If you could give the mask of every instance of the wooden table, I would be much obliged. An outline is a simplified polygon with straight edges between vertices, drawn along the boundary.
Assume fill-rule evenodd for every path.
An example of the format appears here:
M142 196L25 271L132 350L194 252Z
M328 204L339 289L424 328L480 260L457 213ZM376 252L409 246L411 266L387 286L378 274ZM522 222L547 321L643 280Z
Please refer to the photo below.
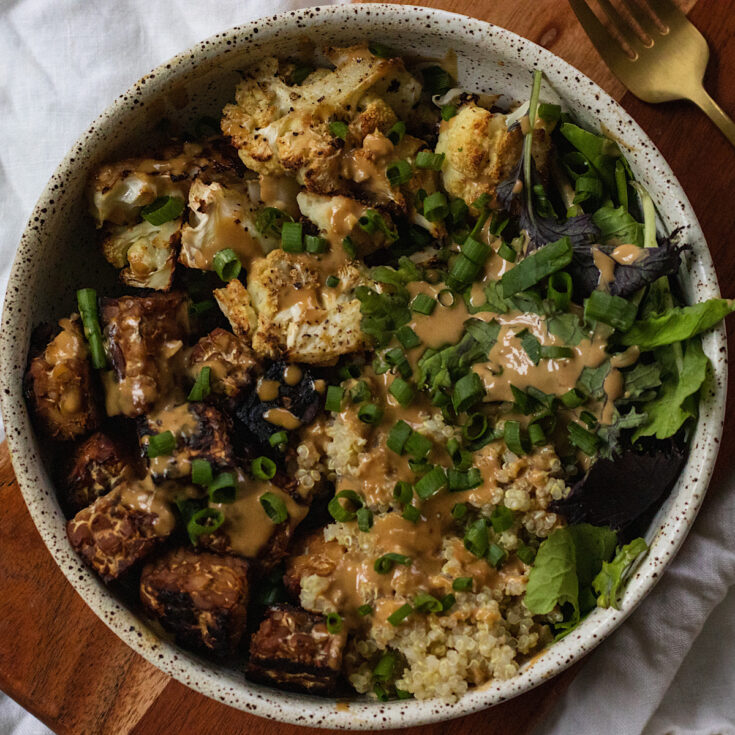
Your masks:
M307 735L307 729L272 723L243 713L204 697L164 675L126 646L91 612L58 570L35 529L14 480L4 444L0 452L0 687L61 735L121 735L267 733L275 735ZM599 59L564 0L430 0L424 5L462 12L499 24L550 49L595 79L633 115L663 152L690 198L705 232L725 295L734 296L735 252L733 233L735 151L702 113L682 102L651 107L628 95ZM580 669L579 664L545 685L491 710L453 721L411 730L416 735L454 734L519 735L530 733ZM714 54L705 83L725 109L735 113L735 84L731 83L735 62L735 0L682 0L692 19L706 37ZM728 422L715 478L727 475L735 452L735 412L729 402Z

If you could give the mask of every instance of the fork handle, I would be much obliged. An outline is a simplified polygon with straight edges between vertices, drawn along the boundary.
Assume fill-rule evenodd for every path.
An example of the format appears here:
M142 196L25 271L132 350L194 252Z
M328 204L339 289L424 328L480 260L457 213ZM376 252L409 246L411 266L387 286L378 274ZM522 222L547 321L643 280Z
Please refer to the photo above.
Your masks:
M689 96L690 100L696 104L715 124L728 139L733 146L735 146L735 123L706 91L702 86L699 90Z

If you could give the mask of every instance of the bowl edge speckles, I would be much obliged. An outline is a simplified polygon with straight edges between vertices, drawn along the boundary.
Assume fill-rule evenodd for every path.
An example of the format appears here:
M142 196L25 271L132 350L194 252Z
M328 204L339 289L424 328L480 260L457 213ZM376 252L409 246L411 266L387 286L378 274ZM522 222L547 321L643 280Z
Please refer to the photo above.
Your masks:
M714 466L724 418L727 362L724 328L716 329L705 337L704 346L714 365L713 375L705 391L690 458L672 494L654 520L648 535L652 550L631 579L620 610L596 610L577 630L525 666L515 678L473 690L454 703L437 700L381 703L358 699L339 709L335 701L291 694L248 683L240 673L194 656L164 641L120 602L82 564L67 542L63 519L23 400L22 381L31 329L43 317L61 313L71 304L61 260L55 263L51 245L74 252L68 229L74 218L79 219L78 199L89 165L111 155L124 138L136 135L135 121L143 129L142 107L155 108L172 88L184 88L196 101L198 87L204 95L221 69L234 69L232 58L244 64L264 50L301 42L312 32L317 42L350 42L366 36L379 37L399 50L452 48L458 55L460 77L479 86L504 84L516 98L528 87L528 75L518 71L536 66L544 70L550 85L548 95L557 94L587 125L604 126L625 146L636 174L660 205L661 225L669 230L682 225L693 248L685 290L691 301L720 296L714 269L700 227L685 195L659 151L624 110L587 77L546 50L505 30L464 16L417 7L386 5L356 5L305 9L255 21L205 40L150 73L114 102L77 141L44 190L24 232L12 270L3 313L0 352L1 406L14 466L21 490L40 534L64 574L95 613L124 641L157 667L193 689L229 705L271 719L312 726L376 730L428 723L471 713L523 693L577 661L619 625L652 588L686 536L700 506Z

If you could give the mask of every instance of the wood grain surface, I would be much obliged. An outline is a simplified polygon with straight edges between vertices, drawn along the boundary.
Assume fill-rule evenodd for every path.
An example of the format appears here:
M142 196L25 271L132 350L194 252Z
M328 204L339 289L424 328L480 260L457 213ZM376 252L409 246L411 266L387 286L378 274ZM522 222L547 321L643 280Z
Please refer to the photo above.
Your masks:
M13 477L5 444L0 449L0 687L60 735L153 735L173 733L184 735L224 735L244 733L279 735L306 735L311 730L274 723L239 712L190 690L157 670L128 648L91 612L58 570L35 529ZM623 104L663 152L691 200L708 241L725 295L735 296L735 248L732 244L734 196L735 151L701 112L683 102L650 107L627 94L598 57L564 0L428 0L424 5L465 13L501 25L550 49L588 74ZM580 664L523 696L484 712L441 724L406 730L411 735L529 735L581 668ZM727 111L735 114L735 85L731 82L735 61L735 0L684 0L682 4L708 40L713 55L705 81L709 90ZM723 444L714 482L731 474L735 449L735 414L731 390ZM733 321L728 333L732 349Z

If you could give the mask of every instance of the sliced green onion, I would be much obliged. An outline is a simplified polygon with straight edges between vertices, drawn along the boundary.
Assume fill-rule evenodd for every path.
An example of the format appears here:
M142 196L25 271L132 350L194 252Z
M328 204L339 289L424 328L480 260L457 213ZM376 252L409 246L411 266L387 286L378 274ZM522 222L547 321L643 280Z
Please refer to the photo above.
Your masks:
M158 198L151 203L143 207L140 212L142 218L151 224L157 226L176 219L184 212L185 202L181 197L164 196Z
M456 598L453 594L449 593L442 598L441 603L442 612L445 612L452 608L456 602Z
M353 259L356 257L357 251L356 247L353 240L350 236L345 236L347 237L343 238L342 245L343 249L349 258Z
M418 293L411 303L411 309L415 312L425 315L431 315L437 303L435 299L423 293Z
M215 271L222 281L228 282L236 278L240 273L242 266L237 254L231 248L227 248L217 252L214 256L212 262Z
M358 614L363 617L372 614L373 610L372 606L368 604L363 604L357 608Z
M453 292L449 289L445 288L438 292L437 297L438 302L445 308L452 308L455 303L455 296Z
M382 702L386 702L390 700L390 695L387 689L379 682L375 682L373 686L373 691L378 701Z
M432 446L432 441L418 432L413 431L406 442L404 448L406 453L415 459L420 460L425 458L431 450Z
M470 284L477 279L480 273L481 266L474 262L461 253L452 263L446 283L453 289L458 291L462 291Z
M191 478L193 483L203 486L209 486L213 481L213 473L211 465L207 460L201 459L193 459L191 463Z
M623 207L626 212L628 211L628 189L627 178L625 169L625 165L621 159L617 159L615 167L615 179L619 205Z
M334 136L343 140L346 140L349 130L348 126L345 122L341 121L333 121L329 123L329 130L330 134Z
M496 567L504 560L508 553L498 545L494 543L489 546L487 553L487 559L490 565Z
M517 253L514 249L504 242L502 242L498 250L498 255L505 260L512 263L516 261Z
M414 398L415 390L413 386L402 378L396 376L389 387L389 392L398 402L402 406L408 406Z
M571 301L573 289L572 276L568 273L563 271L552 274L549 278L547 288L547 295L557 309L561 311L566 311Z
M502 276L500 281L503 298L507 298L534 285L551 274L566 267L571 261L573 252L569 237L564 237L559 240L544 246L530 254Z
M491 250L491 248L486 244L481 242L470 236L469 235L461 246L461 253L468 259L478 266L482 266L485 262Z
M431 222L441 221L446 218L449 213L449 207L445 195L441 192L436 192L426 197L423 203L423 213L427 220Z
M479 469L475 467L471 467L466 470L460 470L456 468L451 468L447 470L448 488L450 492L459 492L469 490L480 486L483 481L481 473Z
M439 153L439 154L423 150L417 153L415 160L415 164L417 168L437 171L441 170L445 157L445 153Z
M386 137L395 145L399 143L405 135L406 131L406 124L402 121L398 121L390 128L388 132Z
M391 186L394 187L407 183L412 177L413 173L410 164L404 160L399 160L388 166L386 170L386 175Z
M361 507L356 512L356 518L359 531L368 532L373 524L373 513L367 507Z
M355 403L360 403L366 401L371 398L371 393L368 385L366 381L360 379L350 390L350 399Z
M637 313L637 303L602 291L593 291L589 298L584 301L584 317L586 321L599 321L612 326L622 332L629 330L635 320Z
M589 411L582 411L580 415L580 419L586 423L588 427L593 428L598 422L597 417Z
M287 222L283 224L281 235L281 247L283 251L293 253L303 252L304 248L303 237L303 225L299 222Z
M338 634L342 630L343 622L341 617L338 613L334 612L329 612L326 617L326 626L328 633L333 634Z
M209 507L205 507L194 513L189 520L187 524L187 531L192 543L197 543L200 536L209 534L215 531L224 523L225 517L221 510Z
M344 389L340 386L331 385L327 387L325 403L325 410L333 412L340 412L342 408L342 403L344 395Z
M383 415L383 411L376 403L365 403L358 411L358 419L365 423L373 425L379 423ZM396 380L400 380L398 377Z
M486 521L481 518L473 523L466 531L463 541L465 548L477 557L483 557L487 551L489 542Z
M416 524L420 517L420 513L419 509L412 505L409 504L404 506L402 513L402 517L406 520Z
M409 603L404 604L391 614L387 619L390 624L394 626L398 626L413 612L413 608Z
M89 288L77 290L77 303L83 326L83 330L89 346L92 365L96 370L106 368L107 362L99 319L96 290Z
M213 480L208 489L209 497L210 501L214 503L219 503L228 504L234 502L236 493L236 482L234 474L230 472L222 472Z
M339 369L339 375L343 380L354 379L358 378L361 374L361 370L359 366L354 364L344 364Z
M264 510L270 519L275 524L279 524L285 522L289 516L286 504L282 498L271 492L267 492L260 496L259 501Z
M379 42L372 42L368 45L368 49L372 54L381 58L389 58L393 55L391 51L388 47L383 44Z
M465 438L472 442L479 440L486 435L489 429L489 425L486 416L480 413L475 413L470 415L467 422L463 427L462 431Z
M208 299L197 302L192 302L189 307L190 314L195 317L199 317L211 310L215 307L215 303L212 299Z
M457 503L452 507L451 512L452 517L456 520L461 520L467 515L468 509L467 505L464 503Z
M288 441L288 432L284 430L276 432L269 437L269 445L274 448L278 448L287 443Z
M536 410L536 406L528 394L515 386L516 385L511 385L511 389L514 399L515 408L521 413L525 415L528 415L532 413Z
M447 485L447 476L445 470L441 467L435 466L415 483L415 491L418 497L425 500L434 495Z
M572 348L564 346L548 345L541 345L541 359L569 359L574 356L574 352Z
M457 114L457 106L450 104L446 104L441 106L441 114L442 120L447 121L453 117Z
M521 543L516 550L516 554L520 560L524 563L528 565L532 564L534 560L536 555L536 551L531 547Z
M593 434L576 422L571 422L568 427L569 438L572 444L578 448L587 455L592 456L596 454L600 441L597 435Z
M473 577L458 577L453 580L452 587L455 591L467 591L472 589L473 585Z
M365 505L359 495L354 490L342 490L333 497L329 502L327 508L330 515L338 522L347 522L355 520L357 511Z
M500 534L509 529L513 526L515 518L514 512L504 505L500 504L493 511L490 518L490 522L495 532Z
M558 104L544 103L539 103L537 110L537 116L540 118L549 122L555 122L559 120L561 116L561 108Z
M403 481L398 481L394 487L393 494L394 498L400 503L404 505L408 504L412 501L413 495L413 488L410 483Z
M188 395L188 401L201 401L209 395L211 391L210 382L211 368L208 366L203 366L193 386Z
M160 456L170 455L176 447L176 439L171 431L167 431L154 435L150 435L147 448L147 457L152 458Z
M519 421L509 421L504 422L504 440L510 451L518 456L522 456L527 453L521 434L521 427Z
M455 198L450 203L449 207L450 213L449 215L452 223L455 227L460 225L465 222L469 211L467 204L460 198Z
M543 429L539 423L531 423L528 428L528 432L529 440L532 445L537 446L544 444L546 440L545 434Z
M412 559L407 556L401 554L390 552L378 558L374 563L374 570L381 574L389 573L393 568L395 564L400 564L406 566L410 566Z
M264 207L258 214L256 218L255 225L256 229L262 234L269 234L275 237L280 237L283 223L287 221L293 221L293 218L287 213L275 207Z
M389 681L393 676L397 660L396 655L391 652L386 652L380 659L378 663L373 670L372 674L374 679L381 681Z
M438 95L442 95L451 89L452 85L452 79L448 72L437 64L433 66L422 69L421 73L423 78L425 89L430 96Z
M326 286L330 288L334 288L338 286L340 281L337 277L333 275L329 275L326 280Z
M274 461L265 456L259 456L251 462L251 473L256 479L263 480L270 480L275 476L276 470L276 465Z
M412 328L405 324L396 331L395 336L405 349L411 349L420 345L421 344L421 340Z
M307 234L304 238L305 251L312 254L317 254L327 252L329 245L328 241L323 237Z
M432 595L425 593L421 593L415 596L413 602L413 607L416 612L425 613L434 613L442 611L442 605L440 601Z
M581 392L574 388L573 388L560 396L560 399L566 408L572 409L581 405L585 402L586 398Z
M406 443L413 431L410 425L406 422L400 419L392 428L390 432L386 443L389 449L398 454L403 454Z
M484 386L480 377L474 372L469 372L455 383L452 395L452 402L455 412L460 413L466 411L480 400L484 394Z

